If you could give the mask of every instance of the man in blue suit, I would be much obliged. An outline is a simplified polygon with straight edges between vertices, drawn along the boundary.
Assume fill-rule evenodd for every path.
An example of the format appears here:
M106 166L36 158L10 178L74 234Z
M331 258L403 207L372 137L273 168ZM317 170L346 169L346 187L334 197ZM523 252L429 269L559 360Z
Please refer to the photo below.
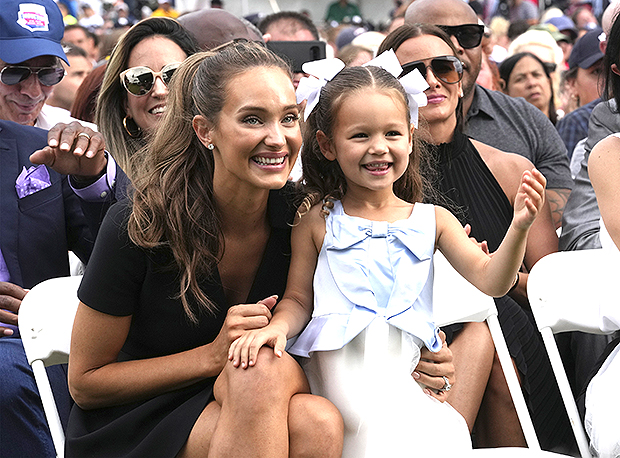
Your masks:
M82 212L79 200L70 188L66 177L45 166L34 167L29 160L30 155L47 144L47 134L45 130L0 120L0 456L15 457L37 457L56 456L43 412L39 395L16 328L19 306L28 289L40 282L50 278L69 275L68 250L73 251L85 263L91 251L93 241ZM70 406L64 368L57 365L48 372L55 394L60 395L59 406L67 414Z

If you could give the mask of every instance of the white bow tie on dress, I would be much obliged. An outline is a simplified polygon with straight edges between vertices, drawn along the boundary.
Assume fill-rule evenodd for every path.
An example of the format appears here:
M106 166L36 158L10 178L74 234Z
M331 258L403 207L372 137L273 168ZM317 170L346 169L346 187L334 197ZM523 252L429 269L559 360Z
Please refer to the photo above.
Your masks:
M307 119L318 103L320 96L321 89L346 66L340 59L334 58L332 59L325 59L304 63L302 67L303 71L314 77L305 77L300 80L296 93L297 104L307 99L307 103L304 112L304 121ZM423 91L430 87L417 69L399 79L407 94L412 122L417 129L418 123L418 108L427 105L427 98ZM393 50L389 50L383 53L363 66L379 66L397 78L402 72L402 68Z

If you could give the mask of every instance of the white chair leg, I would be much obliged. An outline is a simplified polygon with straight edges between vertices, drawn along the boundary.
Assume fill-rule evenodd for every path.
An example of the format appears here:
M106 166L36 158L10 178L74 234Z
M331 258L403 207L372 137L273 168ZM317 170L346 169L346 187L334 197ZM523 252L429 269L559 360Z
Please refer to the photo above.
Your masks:
M576 406L573 395L557 346L553 332L550 328L544 328L540 330L560 391L578 446L582 458L592 458L589 448L589 441L582 426L581 419Z
M535 450L541 450L540 446L517 376L506 344L501 329L497 315L490 315L487 319L487 321L506 380L526 441L528 448Z
M34 360L31 365L34 376L41 399L51 434L57 457L64 458L64 448L65 440L64 433L54 398L44 364L41 360Z

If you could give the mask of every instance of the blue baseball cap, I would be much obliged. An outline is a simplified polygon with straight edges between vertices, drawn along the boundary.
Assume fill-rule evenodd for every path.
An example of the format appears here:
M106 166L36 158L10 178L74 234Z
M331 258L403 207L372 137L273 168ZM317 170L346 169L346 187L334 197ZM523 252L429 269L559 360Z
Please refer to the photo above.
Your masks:
M68 63L67 58L60 44L64 34L64 24L61 12L53 0L0 0L0 59L9 64L16 64L39 56L50 55L59 57Z
M570 37L573 41L577 39L578 31L574 23L570 17L564 15L561 16L550 18L544 24L551 24L557 28L560 32Z
M587 69L605 57L600 48L599 36L602 32L602 29L598 28L585 33L575 44L568 59L569 68L572 69L578 66L583 69Z

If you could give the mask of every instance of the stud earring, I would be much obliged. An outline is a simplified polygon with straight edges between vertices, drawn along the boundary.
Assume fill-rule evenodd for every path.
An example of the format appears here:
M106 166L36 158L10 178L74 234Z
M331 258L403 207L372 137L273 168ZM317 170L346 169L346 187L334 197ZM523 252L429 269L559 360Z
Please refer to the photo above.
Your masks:
M211 150L211 152L214 148L214 144L211 143L207 145L207 149Z

